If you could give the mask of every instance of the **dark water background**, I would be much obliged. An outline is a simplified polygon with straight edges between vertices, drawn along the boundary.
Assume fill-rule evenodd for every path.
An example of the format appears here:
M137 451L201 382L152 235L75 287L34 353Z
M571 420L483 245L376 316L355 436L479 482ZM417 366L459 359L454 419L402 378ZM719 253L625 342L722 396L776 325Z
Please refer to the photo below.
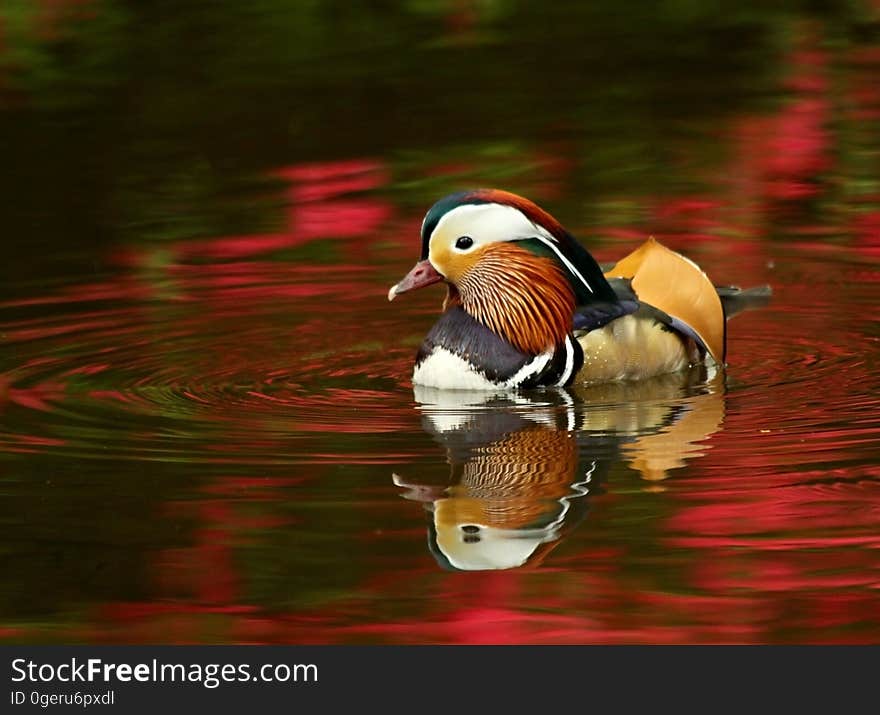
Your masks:
M5 259L0 266L0 637L10 642L537 643L878 642L880 635L880 7L877 2L571 2L410 0L375 2L7 0L0 6L0 224ZM728 370L581 392L485 397L414 392L409 381L413 352L439 309L440 288L406 296L389 307L384 294L417 259L419 223L430 203L449 191L480 184L518 191L546 206L604 262L618 258L652 234L697 261L717 283L772 284L773 304L730 323ZM491 525L491 537L475 544L459 526L474 522Z

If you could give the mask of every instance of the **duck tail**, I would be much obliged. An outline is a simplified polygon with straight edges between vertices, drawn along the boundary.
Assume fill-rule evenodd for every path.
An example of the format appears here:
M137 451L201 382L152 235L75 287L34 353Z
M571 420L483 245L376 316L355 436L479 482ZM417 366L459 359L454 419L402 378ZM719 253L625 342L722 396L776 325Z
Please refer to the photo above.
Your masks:
M772 296L772 288L768 284L745 289L735 286L716 286L716 290L723 306L725 317L729 319L744 311L767 306Z

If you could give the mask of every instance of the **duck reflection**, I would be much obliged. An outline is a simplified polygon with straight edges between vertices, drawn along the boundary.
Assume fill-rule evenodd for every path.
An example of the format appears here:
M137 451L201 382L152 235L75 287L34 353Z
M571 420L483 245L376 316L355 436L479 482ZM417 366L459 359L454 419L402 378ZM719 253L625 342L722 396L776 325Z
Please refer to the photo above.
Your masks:
M440 565L457 570L494 570L537 566L586 515L589 496L597 493L610 468L624 462L657 488L669 471L683 466L687 460L702 455L706 439L720 428L724 417L723 376L698 367L690 371L639 382L604 384L570 390L552 390L526 395L493 395L414 388L424 427L445 449L451 475L443 485L395 474L393 483L404 489L403 497L423 503L430 514L429 546Z

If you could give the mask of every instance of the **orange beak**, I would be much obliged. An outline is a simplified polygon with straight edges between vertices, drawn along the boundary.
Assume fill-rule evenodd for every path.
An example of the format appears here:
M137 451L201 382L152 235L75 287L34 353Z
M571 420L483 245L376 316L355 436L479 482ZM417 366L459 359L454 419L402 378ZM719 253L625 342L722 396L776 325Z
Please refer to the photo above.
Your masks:
M439 274L430 262L426 259L418 262L401 281L391 287L388 293L388 300L392 302L398 294L437 283L444 280L443 276Z

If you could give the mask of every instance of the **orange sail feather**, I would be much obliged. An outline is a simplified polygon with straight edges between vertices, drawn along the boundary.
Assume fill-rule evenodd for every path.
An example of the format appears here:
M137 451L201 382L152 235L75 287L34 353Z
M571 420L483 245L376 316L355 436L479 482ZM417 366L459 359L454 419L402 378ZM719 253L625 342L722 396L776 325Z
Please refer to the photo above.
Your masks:
M690 326L705 344L712 358L721 365L725 360L726 324L723 308L715 287L703 271L692 261L660 244L652 237L639 248L622 259L604 275L610 278L629 278L634 291L641 301L657 308Z

